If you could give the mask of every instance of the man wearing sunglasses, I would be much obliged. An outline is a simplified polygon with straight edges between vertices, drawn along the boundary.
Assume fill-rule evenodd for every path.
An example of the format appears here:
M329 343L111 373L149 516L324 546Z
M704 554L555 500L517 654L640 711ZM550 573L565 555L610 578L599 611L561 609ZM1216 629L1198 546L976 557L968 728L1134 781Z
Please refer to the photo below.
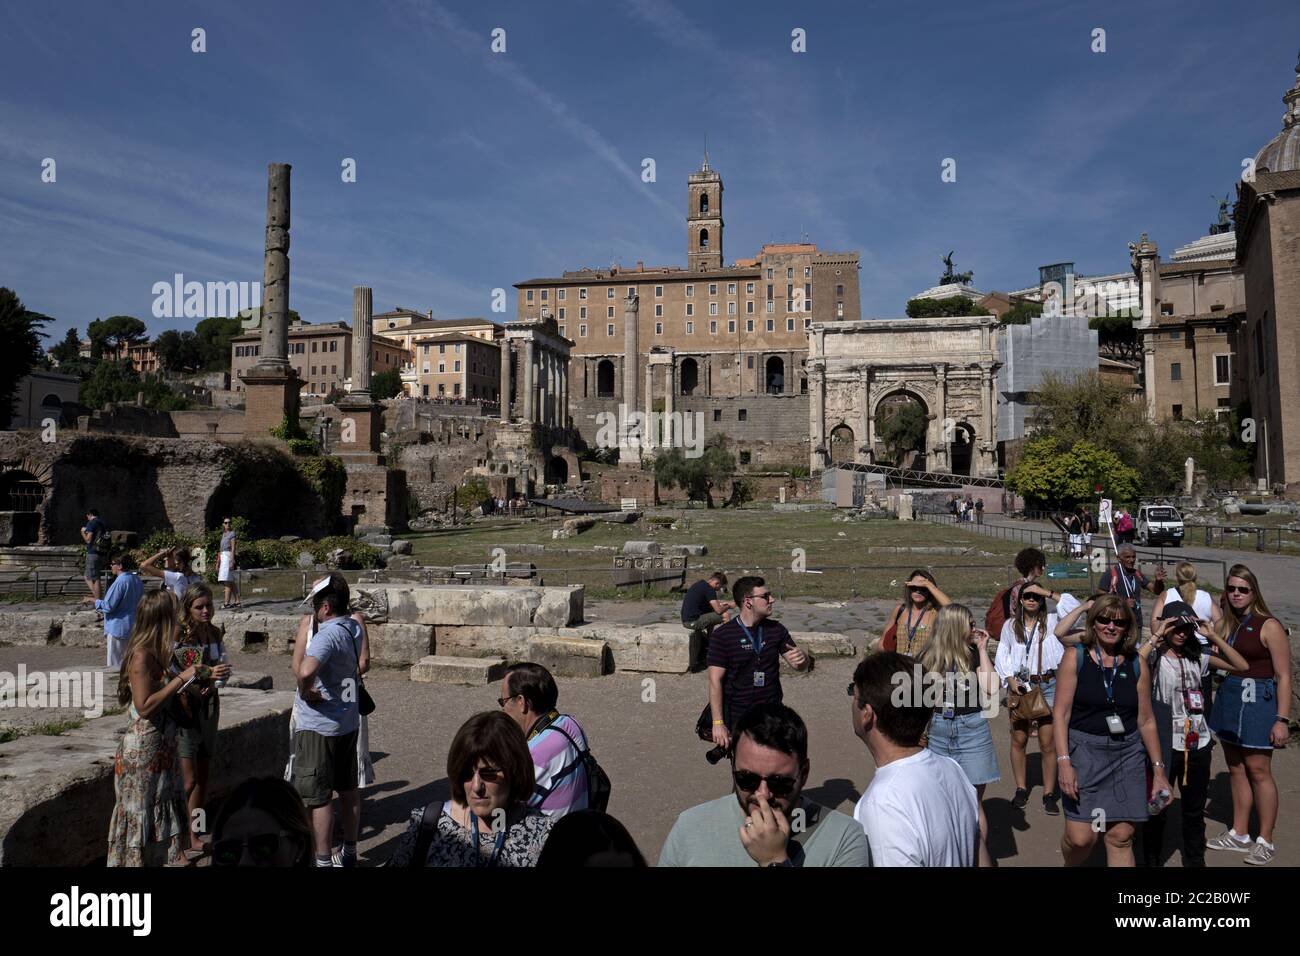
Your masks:
M680 813L662 848L659 867L688 866L739 867L748 866L867 866L867 844L860 827L850 817L801 797L809 772L807 728L796 712L781 704L768 702L749 709L735 724L735 751L732 761L733 792Z
M780 680L780 661L782 657L799 672L811 667L811 657L795 644L788 630L772 617L775 598L762 577L746 576L738 579L733 587L733 597L739 613L731 620L716 627L710 640L707 662L710 688L710 708L712 715L712 739L715 745L709 759L721 758L732 745L732 728L748 709L764 703L781 703L783 696Z
M1157 567L1154 580L1149 580L1137 566L1137 552L1131 545L1121 545L1117 551L1118 565L1112 567L1110 573L1101 579L1101 588L1104 592L1123 596L1135 615L1139 632L1143 630L1142 591L1148 591L1154 595L1160 595L1164 590L1165 568L1162 564Z

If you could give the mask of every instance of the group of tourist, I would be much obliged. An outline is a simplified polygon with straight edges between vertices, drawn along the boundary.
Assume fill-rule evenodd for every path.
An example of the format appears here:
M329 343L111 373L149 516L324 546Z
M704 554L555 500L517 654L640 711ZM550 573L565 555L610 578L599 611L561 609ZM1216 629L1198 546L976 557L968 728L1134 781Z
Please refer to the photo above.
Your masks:
M1246 565L1230 567L1219 607L1201 587L1190 562L1177 566L1175 591L1138 578L1130 562L1083 601L1047 587L1043 552L1029 547L1015 557L1020 578L997 595L980 623L968 607L951 601L928 572L915 571L890 616L886 645L859 663L848 688L851 727L878 768L850 816L817 804L804 793L810 770L807 726L783 700L780 660L801 671L814 663L773 614L776 598L762 577L743 576L721 597L727 576L717 571L688 592L682 620L705 644L709 699L697 730L714 745L710 761L731 763L727 794L680 813L660 852L659 866L971 866L992 864L984 799L987 786L1001 779L989 718L1006 694L1015 809L1029 807L1028 744L1035 735L1041 755L1044 815L1065 815L1061 852L1067 866L1085 862L1101 839L1110 865L1133 865L1139 823L1145 863L1160 865L1169 804L1180 791L1182 864L1204 865L1206 849L1234 853L1257 866L1273 860L1278 801L1271 752L1287 742L1291 674L1287 638ZM170 587L143 597L122 653L119 697L130 713L115 765L117 802L110 826L110 865L177 863L209 852L217 864L356 866L361 788L374 781L364 729L369 651L364 618L352 610L348 582L336 572L313 583L295 647L292 758L284 780L247 780L223 804L211 835L182 822L202 818L208 767L216 749L220 683L230 675L206 584L190 582L179 602ZM605 812L610 786L577 719L559 710L559 687L545 666L522 662L506 669L494 708L471 716L453 736L446 763L450 797L414 810L387 863L394 866L646 865L624 826ZM1231 781L1233 820L1227 831L1206 840L1204 814L1214 740L1222 746ZM1157 592L1145 641L1140 606L1149 590ZM1253 810L1260 826L1253 841L1248 830Z
M982 524L983 514L985 505L982 498L975 499L969 492L963 500L958 494L951 495L947 504L948 511L959 522L974 522Z

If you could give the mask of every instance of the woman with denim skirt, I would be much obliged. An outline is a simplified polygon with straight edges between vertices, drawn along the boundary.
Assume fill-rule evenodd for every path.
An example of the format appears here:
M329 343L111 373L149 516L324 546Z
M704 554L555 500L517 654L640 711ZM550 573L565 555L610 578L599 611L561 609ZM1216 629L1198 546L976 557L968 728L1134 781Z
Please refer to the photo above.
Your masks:
M1168 802L1170 790L1151 698L1151 667L1143 667L1137 654L1138 632L1136 616L1123 597L1105 593L1092 600L1081 644L1067 651L1058 670L1054 720L1060 782L1066 819L1061 848L1066 866L1082 865L1092 853L1099 832L1103 832L1108 865L1134 867L1133 839L1136 825L1147 821L1149 797L1160 795L1159 810ZM1152 786L1147 783L1148 760L1152 769Z
M982 804L986 785L1001 780L985 704L998 700L998 679L988 652L989 633L975 627L970 610L961 604L948 604L939 611L930 640L917 660L923 675L920 685L935 702L928 738L928 748L955 761L975 788L979 806L979 837L978 866L992 866L987 846L987 823Z
M1218 624L1218 633L1248 662L1246 670L1226 676L1215 695L1208 728L1221 743L1230 774L1234 821L1228 830L1206 843L1208 849L1247 853L1245 863L1264 866L1274 858L1273 832L1278 813L1278 790L1270 768L1274 748L1285 747L1289 736L1289 709L1292 695L1290 649L1286 631L1268 609L1254 574L1245 564L1232 565L1226 578L1224 615ZM1249 820L1252 807L1257 811L1261 830L1253 846L1249 836Z

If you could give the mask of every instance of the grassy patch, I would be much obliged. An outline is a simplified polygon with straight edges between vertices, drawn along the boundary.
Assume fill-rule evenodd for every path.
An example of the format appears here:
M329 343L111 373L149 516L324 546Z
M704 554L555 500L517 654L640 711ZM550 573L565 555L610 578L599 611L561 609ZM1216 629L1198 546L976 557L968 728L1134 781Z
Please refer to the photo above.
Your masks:
M25 736L57 736L67 731L83 727L87 721L83 718L70 718L70 719L34 724L23 727L12 727L0 729L0 744L7 743Z

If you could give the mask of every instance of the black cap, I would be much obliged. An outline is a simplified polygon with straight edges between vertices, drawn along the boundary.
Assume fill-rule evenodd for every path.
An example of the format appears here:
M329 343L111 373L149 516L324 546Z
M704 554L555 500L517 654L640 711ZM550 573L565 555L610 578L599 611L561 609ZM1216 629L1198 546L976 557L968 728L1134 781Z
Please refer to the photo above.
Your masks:
M1166 603L1160 616L1160 620L1176 620L1181 623L1194 624L1200 624L1200 619L1192 607L1183 601L1171 601Z

